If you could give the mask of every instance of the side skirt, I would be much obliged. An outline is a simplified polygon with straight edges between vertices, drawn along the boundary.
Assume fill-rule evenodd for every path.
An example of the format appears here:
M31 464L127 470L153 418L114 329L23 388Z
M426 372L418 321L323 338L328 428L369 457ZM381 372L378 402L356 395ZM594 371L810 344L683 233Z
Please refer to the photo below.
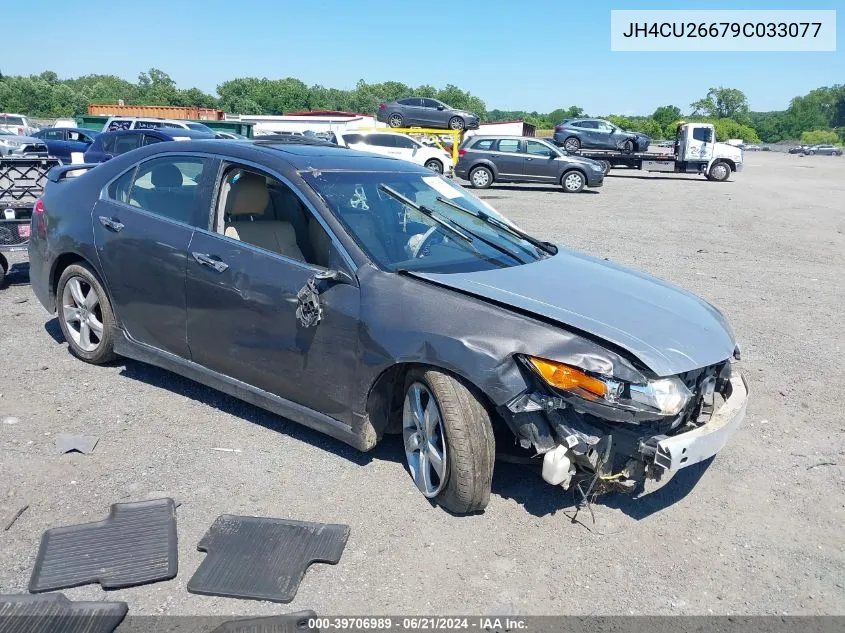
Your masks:
M348 426L340 421L301 405L214 371L188 360L130 339L124 331L119 329L115 331L114 351L119 355L165 369L264 409L290 420L335 438L360 450L368 450L372 447Z

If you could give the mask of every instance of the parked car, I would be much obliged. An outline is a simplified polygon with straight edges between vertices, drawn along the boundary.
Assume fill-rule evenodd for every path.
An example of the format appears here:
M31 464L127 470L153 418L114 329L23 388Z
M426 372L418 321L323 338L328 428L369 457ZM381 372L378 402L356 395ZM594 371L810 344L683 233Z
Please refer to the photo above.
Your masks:
M215 133L215 138L219 139L238 140L245 140L249 137L237 133L225 131L217 130Z
M0 130L5 130L15 135L24 136L28 136L39 130L38 127L31 123L28 117L18 114L0 113Z
M428 146L407 135L391 132L343 131L336 134L338 144L362 151L366 151L397 158L415 163L441 174L452 171L452 160L450 155L440 148Z
M19 135L0 127L0 157L5 156L41 155L48 156L48 148L42 139Z
M804 151L808 155L812 155L816 154L823 155L831 155L840 156L844 153L842 149L830 144L821 144L809 147Z
M31 288L49 313L55 312L71 353L88 363L104 363L120 355L163 367L312 427L367 452L388 432L401 432L409 473L421 493L457 514L482 510L489 500L496 448L535 458L549 484L597 493L610 489L632 490L647 478L664 478L714 455L743 421L748 390L736 364L740 353L725 317L712 305L665 282L601 259L579 254L527 234L469 192L419 165L324 144L205 140L142 147L71 179L64 177L74 166L54 168L42 199L35 206L29 247Z
M206 133L209 138L213 138L216 132L204 124L196 122L175 120L150 117L136 117L112 116L106 122L102 131L110 131L132 129L151 129L176 128Z
M570 119L558 124L554 129L554 142L571 152L577 151L582 148L589 149L598 149L621 150L629 153L647 151L650 140L648 136L642 133L625 131L608 121L599 119Z
M812 146L806 145L799 145L801 146L796 146L789 149L788 152L790 154L804 154Z
M473 187L486 188L495 182L530 182L560 185L566 192L577 193L585 187L602 187L605 167L598 161L569 154L545 140L527 137L501 136L474 136L464 141L459 151L459 157L455 169L455 175L470 182Z
M96 136L92 144L84 154L85 163L100 163L139 147L166 141L185 141L195 139L206 139L210 138L206 133L180 128L161 128L159 129L142 129L120 130L102 133Z
M455 109L436 99L417 97L412 97L380 104L376 116L377 120L395 128L417 126L421 127L451 129L455 130L478 129L480 122L480 117L476 114L467 111Z
M748 144L750 145L745 145L742 147L743 151L760 151L761 149L762 148L758 145L754 144Z
M58 158L63 162L70 163L72 158L71 153L84 153L94 141L97 132L89 129L79 128L60 128L52 127L43 129L35 133L33 137L40 139L46 143L50 155Z
M66 128L77 128L77 122L73 119L65 119L59 118L61 119L56 119L51 127Z

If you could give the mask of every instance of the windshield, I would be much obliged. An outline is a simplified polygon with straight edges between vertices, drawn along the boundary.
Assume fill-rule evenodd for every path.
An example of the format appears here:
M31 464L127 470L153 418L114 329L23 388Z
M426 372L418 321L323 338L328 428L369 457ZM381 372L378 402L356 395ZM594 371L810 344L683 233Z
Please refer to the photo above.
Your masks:
M22 126L24 123L22 117L14 116L6 116L0 115L0 125L18 125Z
M211 134L216 134L212 129L205 125L200 123L195 123L191 122L187 124L188 128L196 131L205 132Z
M514 234L520 230L484 202L440 176L415 173L373 172L322 172L312 171L302 173L303 178L325 201L353 238L378 266L388 271L409 270L444 273L463 272L508 267L531 262L548 256L549 252L532 242L532 238Z

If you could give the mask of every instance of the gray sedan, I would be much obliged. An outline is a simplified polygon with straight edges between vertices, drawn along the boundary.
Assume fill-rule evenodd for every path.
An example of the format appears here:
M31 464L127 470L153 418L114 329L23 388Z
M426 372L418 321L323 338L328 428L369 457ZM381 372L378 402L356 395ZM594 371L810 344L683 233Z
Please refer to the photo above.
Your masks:
M734 335L724 316L707 302L650 276L534 238L467 191L418 165L309 140L272 139L252 141L192 140L143 146L69 179L81 166L56 167L33 214L29 251L31 288L50 314L54 312L72 354L89 363L106 363L118 355L159 366L260 406L368 452L384 439L403 444L409 475L422 495L456 513L479 512L489 503L495 458L501 452L537 464L549 485L577 490L584 500L607 490L635 491L647 478L663 478L718 453L744 418L747 396Z
M625 131L608 121L599 119L578 119L576 120L565 120L554 128L554 142L570 151L576 151L580 149L598 149L621 150L628 153L647 151L650 140L648 136L642 133Z
M376 117L378 121L386 123L391 127L397 128L414 126L431 128L460 130L469 129L478 129L480 122L480 117L476 114L467 111L455 109L438 100L430 98L414 97L380 104Z

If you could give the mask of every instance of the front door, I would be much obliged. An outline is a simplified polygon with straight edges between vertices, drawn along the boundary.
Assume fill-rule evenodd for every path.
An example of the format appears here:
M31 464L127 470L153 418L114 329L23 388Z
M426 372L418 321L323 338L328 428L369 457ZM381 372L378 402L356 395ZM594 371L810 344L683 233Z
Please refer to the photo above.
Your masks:
M318 272L345 267L336 247L317 218L292 187L276 178L234 165L224 173L215 227L195 232L189 251L187 279L188 343L194 361L212 370L351 424L350 387L358 363L359 289L352 275L341 281L315 280L316 298L308 292L299 295ZM306 321L307 311L296 311L309 297L317 299L322 313L316 324Z
M122 328L134 340L187 358L185 284L188 247L196 225L205 223L211 196L209 185L213 183L213 161L195 156L168 155L148 160L128 171L110 184L106 195L97 202L93 210L94 240L116 315Z
M555 159L560 155L554 149L543 143L536 141L528 140L526 143L526 148L523 171L525 177L540 182L552 182L558 180L558 164Z
M522 179L523 175L523 165L525 157L521 151L521 143L519 139L508 138L498 139L492 158L497 168L499 177L506 179Z

